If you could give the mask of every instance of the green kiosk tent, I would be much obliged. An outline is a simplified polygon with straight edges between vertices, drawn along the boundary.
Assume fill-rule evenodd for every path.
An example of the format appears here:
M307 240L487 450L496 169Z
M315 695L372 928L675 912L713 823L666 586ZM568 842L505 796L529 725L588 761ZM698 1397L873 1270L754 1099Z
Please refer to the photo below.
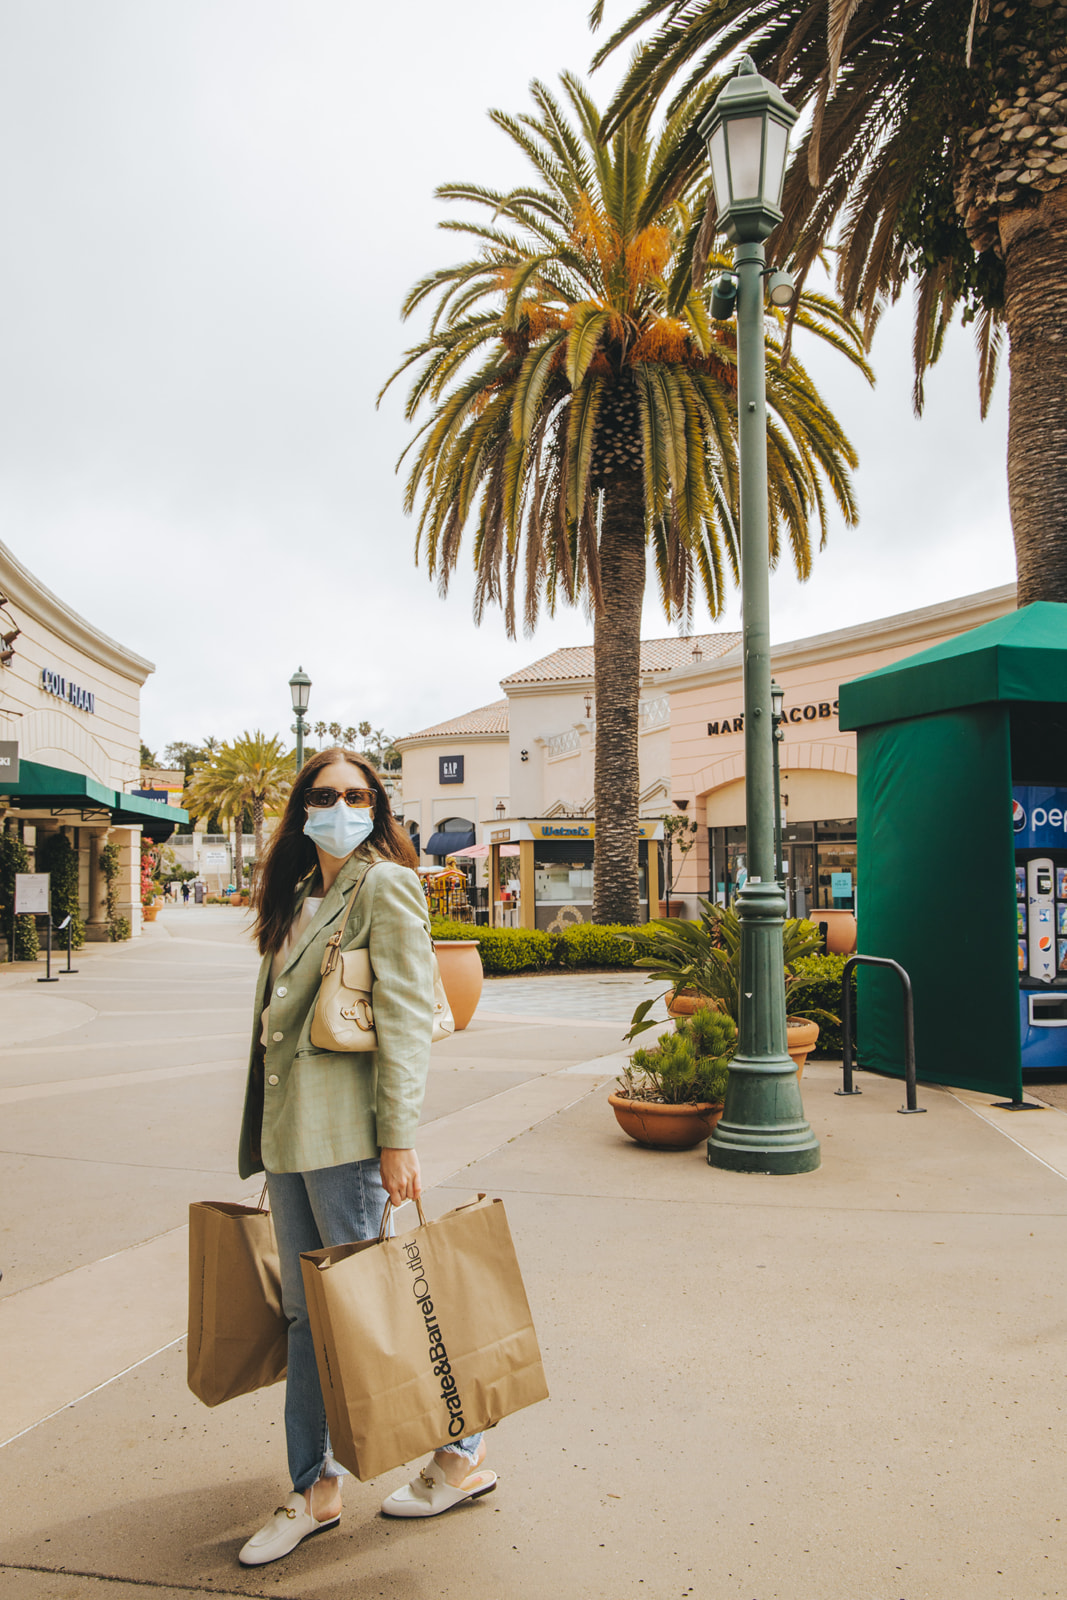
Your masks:
M1022 1089L1012 784L1067 784L1067 604L1039 602L840 687L840 727L858 736L858 949L863 954L893 958L910 974L914 991L917 1072L921 1079L1022 1099ZM859 968L857 1032L859 1061L877 1071L903 1075L903 1013L899 981L891 971Z

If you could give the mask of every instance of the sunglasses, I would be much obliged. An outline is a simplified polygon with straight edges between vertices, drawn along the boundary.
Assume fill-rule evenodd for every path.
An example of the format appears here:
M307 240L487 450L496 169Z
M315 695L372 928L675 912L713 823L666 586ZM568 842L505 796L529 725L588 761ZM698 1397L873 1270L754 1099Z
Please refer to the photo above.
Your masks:
M375 793L369 789L351 788L343 792L331 787L324 786L310 788L305 795L305 802L308 807L323 808L333 807L341 797L348 806L356 808L373 807L376 799Z

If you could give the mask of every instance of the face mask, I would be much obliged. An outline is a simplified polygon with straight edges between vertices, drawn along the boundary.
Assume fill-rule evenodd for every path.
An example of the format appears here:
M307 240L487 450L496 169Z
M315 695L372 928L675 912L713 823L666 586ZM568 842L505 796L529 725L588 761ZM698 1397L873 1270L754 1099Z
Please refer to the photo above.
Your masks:
M342 798L331 807L312 808L302 830L316 845L335 858L344 859L372 834L374 825L373 811L368 808L350 808Z

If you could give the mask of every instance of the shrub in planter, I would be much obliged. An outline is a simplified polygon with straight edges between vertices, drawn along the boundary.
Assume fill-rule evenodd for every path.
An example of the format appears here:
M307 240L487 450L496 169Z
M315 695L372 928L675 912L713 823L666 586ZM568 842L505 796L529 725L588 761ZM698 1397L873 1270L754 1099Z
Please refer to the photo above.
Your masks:
M728 1080L729 1064L737 1046L737 1031L733 1021L724 1013L709 1006L700 1008L689 1017L678 1021L675 1030L664 1033L657 1047L636 1049L625 1072L618 1080L621 1093L632 1099L645 1099L667 1104L716 1103L723 1101Z
M638 1144L657 1149L687 1150L709 1136L722 1114L730 1059L738 1041L732 1020L721 1011L706 1006L678 1024L676 1031L664 1035L656 1048L636 1050L625 1073L620 1078L618 1091L609 1095L609 1103L622 1130Z
M820 1034L817 1047L812 1053L815 1058L840 1059L843 1053L843 1027L840 1019L843 969L848 958L845 954L810 954L797 960L795 967L798 978L802 980L805 1005L819 1009L823 1014L820 1018ZM852 970L851 981L854 1049L856 1040L856 969Z

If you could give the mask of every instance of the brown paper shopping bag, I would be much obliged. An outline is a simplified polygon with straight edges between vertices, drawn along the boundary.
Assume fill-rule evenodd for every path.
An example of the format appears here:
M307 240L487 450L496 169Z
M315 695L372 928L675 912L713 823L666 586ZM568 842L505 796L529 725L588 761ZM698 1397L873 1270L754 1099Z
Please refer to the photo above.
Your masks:
M505 1416L548 1396L537 1339L503 1204L483 1196L405 1234L305 1253L300 1259L333 1452L338 1461L364 1480L493 1424Z
M269 1211L235 1203L205 1202L190 1204L189 1241L190 1258L188 1352L188 1386L206 1405L213 1406L281 1380L286 1374L288 1325L282 1309L278 1249Z

